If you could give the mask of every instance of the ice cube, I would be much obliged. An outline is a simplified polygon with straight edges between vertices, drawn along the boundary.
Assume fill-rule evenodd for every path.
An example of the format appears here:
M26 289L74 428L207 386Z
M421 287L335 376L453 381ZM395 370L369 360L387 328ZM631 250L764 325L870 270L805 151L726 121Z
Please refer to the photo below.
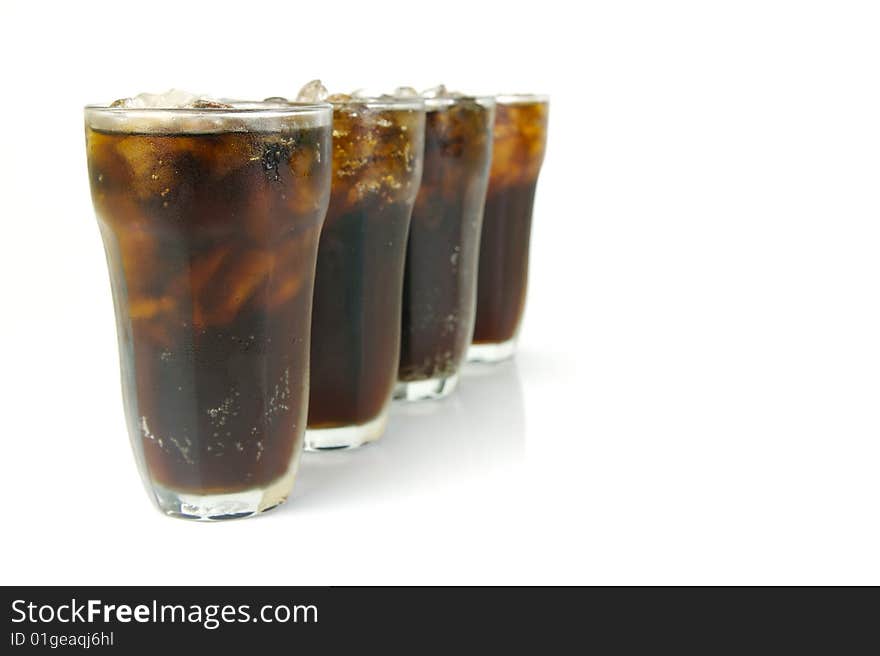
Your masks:
M227 108L231 106L216 101L208 97L176 89L172 89L164 93L159 94L143 93L133 97L121 99L112 103L110 107L119 107L133 109L162 109L185 108Z
M374 88L359 88L350 93L350 97L358 100L381 99L387 99L392 97L382 90Z
M174 153L168 143L145 139L140 136L127 136L116 143L116 151L128 165L131 172L130 190L141 200L159 197L163 198L176 187L177 174Z
M406 98L416 98L420 95L416 89L412 87L406 86L396 88L393 94L395 97Z
M271 309L284 303L296 296L302 288L308 269L302 263L308 260L307 254L314 240L317 240L318 228L313 228L314 234L307 232L287 239L275 248L275 261L277 265L270 279L270 285L268 290L267 307Z
M442 84L435 87L423 91L421 95L425 98L442 98L447 96L448 94L447 88Z
M195 297L193 311L193 322L200 327L211 325L225 325L232 321L240 310L267 281L275 266L275 255L270 251L252 249L245 251L233 258L224 258L222 267L213 276L216 283L203 288L202 293Z
M426 90L421 93L422 97L426 99L461 98L463 94L459 92L448 90L445 85L442 84Z
M325 101L328 95L328 91L322 83L320 79L314 79L302 87L299 92L296 99L299 102L321 102Z

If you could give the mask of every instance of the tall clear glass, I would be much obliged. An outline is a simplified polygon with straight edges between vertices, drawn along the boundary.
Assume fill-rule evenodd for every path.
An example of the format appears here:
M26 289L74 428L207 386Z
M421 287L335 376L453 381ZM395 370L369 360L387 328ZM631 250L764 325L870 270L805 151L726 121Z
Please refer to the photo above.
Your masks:
M420 98L366 97L330 96L333 107L333 175L330 204L320 240L314 296L311 389L306 447L314 450L351 448L378 439L385 429L392 392L396 379L400 340L401 301L406 247L412 210L421 179L425 117L424 103Z
M472 344L467 354L470 361L495 362L513 356L525 305L528 275L529 248L534 197L545 150L549 104L548 97L532 95L506 95L497 97L492 166L483 220L479 262L479 276L476 319Z
M106 252L116 313L125 410L131 442L145 486L161 511L169 515L206 520L246 517L281 504L291 492L303 444L307 408L311 304L318 239L328 202L330 185L331 107L326 104L283 106L238 103L231 106L193 109L135 109L111 106L90 106L85 109L88 167L93 201Z
M490 165L495 102L493 98L477 98L461 96L443 96L426 100L427 111L424 172L413 215L408 245L403 304L401 355L395 399L418 400L447 396L454 389L471 340L474 323L480 233Z

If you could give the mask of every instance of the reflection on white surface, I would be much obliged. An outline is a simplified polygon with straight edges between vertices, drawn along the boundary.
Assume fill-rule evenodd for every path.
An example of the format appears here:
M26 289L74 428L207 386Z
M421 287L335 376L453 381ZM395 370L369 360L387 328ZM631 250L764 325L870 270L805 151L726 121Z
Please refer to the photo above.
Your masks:
M450 397L439 401L393 403L387 433L377 442L358 449L304 454L292 499L275 513L294 512L298 509L346 505L378 501L391 495L410 495L425 486L445 484L464 477L476 477L490 469L521 460L524 454L525 428L522 387L515 361L494 365L467 365L458 388Z

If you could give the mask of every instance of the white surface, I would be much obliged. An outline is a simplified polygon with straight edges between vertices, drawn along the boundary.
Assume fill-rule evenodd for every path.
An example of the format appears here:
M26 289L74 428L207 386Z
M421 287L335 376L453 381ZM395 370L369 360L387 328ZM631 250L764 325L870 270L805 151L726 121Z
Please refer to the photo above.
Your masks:
M182 2L58 6L4 2L0 11L3 225L2 256L2 453L0 469L4 518L0 576L1 583L880 583L878 510L880 445L880 118L878 14L871 2L588 2L577 15L571 3L483 3L437 0L424 6L400 1L310 10L289 2L192 9ZM471 90L529 90L552 93L550 143L536 208L530 300L518 363L462 382L458 396L416 417L416 408L397 409L385 441L356 453L307 455L291 504L255 520L210 525L166 519L151 508L136 474L123 424L112 307L102 248L89 200L80 105L170 87L246 98L290 94L316 75L335 88L450 85Z

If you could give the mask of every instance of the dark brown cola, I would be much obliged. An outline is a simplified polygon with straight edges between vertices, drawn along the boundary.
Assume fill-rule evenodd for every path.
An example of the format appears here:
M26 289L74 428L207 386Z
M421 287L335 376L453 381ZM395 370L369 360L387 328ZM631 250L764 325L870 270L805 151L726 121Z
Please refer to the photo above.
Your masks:
M328 106L323 127L268 116L264 133L249 115L246 123L221 115L215 121L194 114L185 133L175 133L168 120L154 133L148 111L142 132L130 126L117 131L96 128L87 111L87 151L92 194L107 254L117 314L125 402L131 436L145 479L166 513L199 516L246 514L251 501L211 503L186 499L191 494L204 498L281 485L272 495L276 504L289 492L305 426L308 385L310 318L315 257L329 192L330 127ZM273 501L265 497L252 510Z
M480 232L491 154L494 100L460 97L441 97L427 101L425 156L422 183L413 214L408 246L403 298L402 337L397 397L413 400L441 396L451 391L470 342L473 328Z
M496 111L492 167L484 212L480 250L477 310L472 346L469 355L470 359L492 361L511 356L525 305L528 276L529 248L533 205L538 176L544 156L549 105L546 99L527 97L499 97Z
M353 447L381 436L386 415L396 377L400 338L401 295L406 243L412 210L421 175L425 109L421 100L347 99L334 102L333 135L333 178L329 208L321 236L316 274L312 328L311 377L307 447L316 449Z

